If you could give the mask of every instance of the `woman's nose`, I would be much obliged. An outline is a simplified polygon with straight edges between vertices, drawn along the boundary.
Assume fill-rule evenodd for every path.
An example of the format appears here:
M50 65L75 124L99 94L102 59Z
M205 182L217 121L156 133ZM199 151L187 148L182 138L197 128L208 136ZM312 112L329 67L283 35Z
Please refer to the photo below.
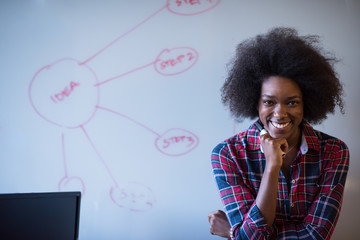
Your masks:
M277 117L281 118L282 117L286 117L287 115L287 107L285 105L281 104L277 104L275 107L274 112L274 116Z

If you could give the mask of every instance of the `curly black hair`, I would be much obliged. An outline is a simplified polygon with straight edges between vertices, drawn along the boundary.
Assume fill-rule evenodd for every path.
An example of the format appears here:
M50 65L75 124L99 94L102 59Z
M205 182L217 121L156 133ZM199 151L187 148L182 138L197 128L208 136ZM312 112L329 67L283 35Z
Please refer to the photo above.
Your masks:
M263 81L272 76L279 76L292 79L296 82L302 91L304 104L304 119L310 123L319 123L326 118L328 113L333 113L337 105L344 114L343 88L334 69L334 64L339 61L332 54L324 52L322 48L319 44L319 36L313 35L300 36L294 28L272 28L268 33L258 35L242 42L237 46L235 58L233 60L229 74L221 90L222 102L229 107L231 113L237 120L241 121L245 118L254 118L258 117L258 112L257 108Z

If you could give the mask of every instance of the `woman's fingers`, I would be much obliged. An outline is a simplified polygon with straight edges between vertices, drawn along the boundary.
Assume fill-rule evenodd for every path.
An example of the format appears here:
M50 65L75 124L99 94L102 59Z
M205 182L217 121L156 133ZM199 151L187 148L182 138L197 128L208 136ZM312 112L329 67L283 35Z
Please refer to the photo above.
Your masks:
M282 164L282 159L283 155L287 152L288 146L287 140L283 138L281 139L276 139L271 137L269 133L265 132L261 132L263 133L260 136L260 143L263 151L265 155L266 161L275 166L281 166Z

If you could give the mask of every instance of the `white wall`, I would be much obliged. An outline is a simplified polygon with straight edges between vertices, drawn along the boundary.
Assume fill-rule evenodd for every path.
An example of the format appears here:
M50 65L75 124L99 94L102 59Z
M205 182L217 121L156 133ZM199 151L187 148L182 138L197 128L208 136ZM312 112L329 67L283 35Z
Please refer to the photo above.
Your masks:
M333 239L356 239L356 225L360 210L356 207L360 199L359 176L360 165L359 161L360 147L357 138L360 134L357 122L360 98L359 94L360 30L360 12L359 1L321 0L290 1L286 0L259 1L247 0L200 0L198 6L182 0L180 8L175 1L157 0L107 1L83 0L26 0L0 1L0 62L2 77L0 84L0 160L0 193L83 190L80 232L80 239L220 239L209 234L207 218L208 212L222 207L210 168L210 152L218 142L247 127L251 120L235 125L221 104L219 90L226 75L226 67L238 42L276 26L288 26L297 28L301 34L319 34L322 38L324 47L335 53L343 61L336 66L340 76L345 85L346 101L346 115L337 112L316 128L343 139L350 147L351 163L342 212Z

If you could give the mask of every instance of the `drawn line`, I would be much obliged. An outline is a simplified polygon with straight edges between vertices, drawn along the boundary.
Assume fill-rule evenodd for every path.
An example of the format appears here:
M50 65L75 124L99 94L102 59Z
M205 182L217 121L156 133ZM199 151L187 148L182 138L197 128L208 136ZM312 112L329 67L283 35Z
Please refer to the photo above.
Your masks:
M101 85L109 82L118 78L120 78L126 75L139 70L145 68L154 64L158 61L157 60L155 61L150 63L139 67L124 73L117 76L115 76L103 81L96 84L93 86L97 87Z
M88 140L90 143L92 147L101 161L105 168L115 185L115 187L118 187L118 184L109 168L101 156L94 144L91 140L88 134L82 125L80 127Z
M144 20L126 32L111 42L106 46L100 50L92 56L86 60L81 63L80 64L80 65L88 63L90 61L103 52L108 48L114 44L122 38L136 29L149 20L160 12L164 9L167 8L168 4L168 2L166 5L162 7L154 13L152 14Z
M140 126L153 133L159 137L161 137L161 135L148 127L141 123L125 115L118 112L116 112L110 109L104 107L96 106L96 108L113 113L127 119L136 124Z

